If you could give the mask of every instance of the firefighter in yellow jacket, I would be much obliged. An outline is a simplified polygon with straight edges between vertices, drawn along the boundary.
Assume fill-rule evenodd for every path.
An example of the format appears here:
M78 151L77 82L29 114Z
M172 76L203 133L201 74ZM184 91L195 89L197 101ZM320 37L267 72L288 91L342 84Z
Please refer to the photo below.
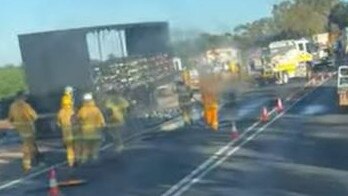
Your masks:
M22 142L22 150L23 154L22 165L24 171L27 172L31 169L32 165L32 160L37 157L38 153L37 146L35 142L35 134L36 134L34 122L36 121L38 117L37 114L31 106L25 100L26 96L23 92L19 92L15 100L10 107L8 118L18 132L21 138Z
M74 128L73 123L74 110L72 107L71 103L67 100L62 99L61 107L58 113L57 118L57 123L60 128L61 128L63 139L64 144L66 149L66 153L68 164L70 167L74 167L76 152L75 154L74 136L74 132L76 132L76 125Z
M91 159L95 160L98 159L100 143L101 143L101 130L105 125L105 121L101 111L96 105L93 99L92 94L88 93L83 96L83 104L78 112L77 117L80 125L82 137L82 155L81 159L82 163L87 161Z
M191 99L193 98L193 93L190 88L181 81L180 80L177 84L177 89L179 105L182 115L185 125L189 125L192 124L191 112L192 110L192 103Z
M190 70L187 68L185 68L181 73L181 79L186 86L189 86L190 84L191 77L190 76Z
M124 124L125 122L125 116L128 108L130 104L129 103L126 99L119 95L115 94L111 92L105 102L105 107L110 110L109 121L110 119L110 127L108 128L108 132L111 136L112 137L116 152L120 152L124 148L122 140L121 132Z
M71 108L74 108L74 101L73 88L71 86L67 86L66 88L65 86L64 93L61 99L61 103L65 103L66 105L70 105Z

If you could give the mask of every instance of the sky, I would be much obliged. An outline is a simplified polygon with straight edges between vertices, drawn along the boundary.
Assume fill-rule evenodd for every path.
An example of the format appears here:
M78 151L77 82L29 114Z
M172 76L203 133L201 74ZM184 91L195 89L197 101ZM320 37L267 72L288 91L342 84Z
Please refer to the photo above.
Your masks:
M1 4L0 9L0 66L9 63L19 64L21 59L17 36L19 34L52 30L98 25L139 22L156 21L168 21L173 32L191 31L224 32L230 31L239 24L252 21L271 14L272 5L280 0L0 0Z

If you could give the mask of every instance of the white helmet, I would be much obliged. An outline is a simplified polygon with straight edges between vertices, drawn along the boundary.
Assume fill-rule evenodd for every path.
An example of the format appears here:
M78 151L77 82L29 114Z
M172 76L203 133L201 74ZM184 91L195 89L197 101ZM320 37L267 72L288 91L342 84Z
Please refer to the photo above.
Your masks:
M73 91L73 87L69 86L66 86L65 88L65 92L68 93L72 93Z
M85 101L89 101L93 100L93 97L91 93L86 93L85 95L84 93L83 100Z

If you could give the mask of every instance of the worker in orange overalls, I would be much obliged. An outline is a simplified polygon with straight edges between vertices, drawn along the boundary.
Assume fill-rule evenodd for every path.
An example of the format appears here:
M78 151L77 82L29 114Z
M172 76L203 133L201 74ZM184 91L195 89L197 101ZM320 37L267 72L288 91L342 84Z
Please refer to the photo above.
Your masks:
M207 125L210 126L213 130L217 131L218 129L219 124L218 115L218 95L217 76L213 73L206 73L208 74L203 74L200 78L200 88L202 96L202 100L204 109L204 119Z
M32 166L32 160L37 159L39 154L35 139L36 132L34 123L38 118L37 114L33 108L25 101L26 97L24 92L19 92L14 102L11 104L8 117L9 121L12 123L16 130L19 134L22 141L22 149L23 155L22 162L22 166L25 173L29 172Z
M102 113L95 103L93 97L91 93L86 93L83 98L83 104L78 112L77 117L80 125L82 137L82 153L81 162L83 163L91 159L95 160L98 159L99 153L99 149L101 142L101 130L105 125L105 120Z
M66 149L66 154L69 167L73 167L75 162L75 155L74 136L74 132L77 132L76 127L73 126L73 122L74 110L71 103L68 99L62 99L61 107L57 115L57 123L60 128L61 128L63 139L64 144Z

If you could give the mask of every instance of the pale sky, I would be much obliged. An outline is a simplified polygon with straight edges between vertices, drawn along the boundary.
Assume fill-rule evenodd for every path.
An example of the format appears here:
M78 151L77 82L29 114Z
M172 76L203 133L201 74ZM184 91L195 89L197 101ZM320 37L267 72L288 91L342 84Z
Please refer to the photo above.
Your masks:
M271 14L272 5L280 0L172 0L72 0L1 0L0 13L0 66L9 63L13 63L17 64L21 62L21 58L17 38L18 34L50 30L81 27L86 26L137 22L156 21L168 21L172 30L178 29L185 30L199 30L211 32L224 32L231 31L236 25L254 20Z

